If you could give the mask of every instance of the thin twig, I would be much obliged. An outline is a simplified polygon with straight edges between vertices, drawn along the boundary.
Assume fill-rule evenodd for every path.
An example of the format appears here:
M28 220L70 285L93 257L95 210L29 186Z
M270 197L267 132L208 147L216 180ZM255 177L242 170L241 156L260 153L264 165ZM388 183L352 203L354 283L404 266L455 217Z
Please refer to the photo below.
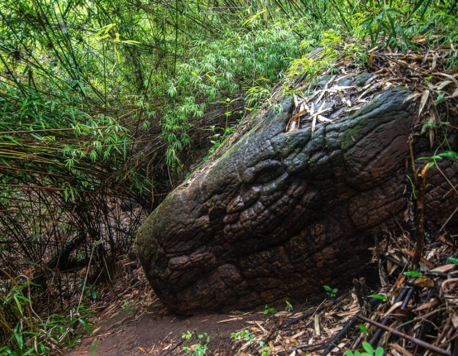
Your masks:
M458 210L458 205L457 207L453 212L442 226L439 231L440 232L442 232L445 227L448 223Z

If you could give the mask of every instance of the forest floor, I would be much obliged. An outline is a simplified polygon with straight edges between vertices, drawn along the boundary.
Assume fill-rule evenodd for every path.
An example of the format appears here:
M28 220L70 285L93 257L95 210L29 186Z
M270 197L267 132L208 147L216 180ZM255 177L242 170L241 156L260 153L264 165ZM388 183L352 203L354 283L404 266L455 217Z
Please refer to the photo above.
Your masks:
M374 249L374 262L379 268L380 288L376 291L370 291L363 280L356 281L353 289L345 293L338 292L316 305L307 304L290 306L295 310L284 310L286 305L275 305L276 311L272 308L262 308L248 312L235 311L227 314L203 314L186 317L176 316L169 314L149 286L140 267L132 270L116 282L93 309L96 313L92 319L94 335L83 337L76 348L67 351L66 356L94 356L197 355L229 356L238 355L342 355L347 350L362 350L370 344L382 346L387 354L404 356L438 354L453 356L458 355L458 267L457 250L452 241L457 236L442 235L437 242L427 246L425 256L421 261L421 272L409 271L408 267L413 254L411 241L405 237L393 237L380 242ZM137 262L130 262L126 260L126 266L137 266ZM183 338L183 334L189 334L189 340ZM209 341L204 340L207 333Z
M231 355L231 333L246 326L248 322L258 321L262 323L266 318L260 313L250 313L235 315L220 314L206 315L199 315L185 318L168 315L161 315L160 311L156 309L137 317L138 309L134 307L125 309L109 319L101 320L99 329L94 336L85 337L78 348L70 352L67 356L108 355L112 356L129 355L172 355L185 354L182 350L188 341L182 338L183 333L189 332L208 335L209 339L208 347L214 355Z
M112 290L106 293L93 309L97 313L91 320L94 335L85 335L75 349L67 351L66 356L108 355L112 356L129 355L174 355L185 354L184 348L188 345L191 353L196 349L196 335L208 335L209 339L207 346L212 355L233 355L231 334L252 325L264 323L267 318L263 310L259 311L244 312L236 311L226 314L202 314L185 317L171 315L154 294L146 281L141 268L137 268L113 285ZM192 337L188 340L182 338L183 334L190 332ZM126 266L137 264L126 260Z

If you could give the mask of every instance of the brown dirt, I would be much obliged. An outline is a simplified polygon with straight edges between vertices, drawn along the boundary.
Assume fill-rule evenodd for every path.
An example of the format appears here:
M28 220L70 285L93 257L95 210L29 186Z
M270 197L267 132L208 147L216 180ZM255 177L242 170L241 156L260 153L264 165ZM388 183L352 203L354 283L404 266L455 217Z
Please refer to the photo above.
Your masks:
M224 314L198 315L187 317L181 317L170 315L163 315L163 309L158 307L138 315L142 311L133 307L126 307L110 318L100 321L100 326L94 328L96 335L83 338L80 345L75 349L69 352L66 356L91 356L95 346L94 355L124 356L167 355L179 355L184 347L188 342L191 347L196 344L196 335L207 333L210 338L208 346L213 355L223 356L235 354L231 351L231 333L247 327L247 322L254 321L264 322L267 317L260 312ZM189 331L194 334L189 341L183 339L182 334Z

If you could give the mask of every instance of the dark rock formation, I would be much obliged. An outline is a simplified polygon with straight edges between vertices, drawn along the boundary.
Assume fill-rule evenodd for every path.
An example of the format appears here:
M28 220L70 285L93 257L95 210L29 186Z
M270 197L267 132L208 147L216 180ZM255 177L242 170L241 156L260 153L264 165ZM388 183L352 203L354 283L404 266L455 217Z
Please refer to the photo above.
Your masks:
M397 228L396 217L402 217L406 209L406 163L409 156L408 137L413 116L413 104L405 99L411 93L399 88L384 93L368 105L351 116L327 125L318 124L313 134L308 127L287 134L285 127L291 115L292 105L288 99L283 105L283 114L271 109L259 127L252 130L231 147L213 166L196 175L193 181L182 185L172 192L144 223L138 234L136 243L139 258L155 292L172 312L185 312L202 309L217 310L232 308L247 308L284 299L301 301L322 293L324 283L336 287L348 286L352 277L362 275L371 256L368 247L373 246L373 236ZM439 190L444 191L443 180L437 177ZM449 216L436 216L438 225Z

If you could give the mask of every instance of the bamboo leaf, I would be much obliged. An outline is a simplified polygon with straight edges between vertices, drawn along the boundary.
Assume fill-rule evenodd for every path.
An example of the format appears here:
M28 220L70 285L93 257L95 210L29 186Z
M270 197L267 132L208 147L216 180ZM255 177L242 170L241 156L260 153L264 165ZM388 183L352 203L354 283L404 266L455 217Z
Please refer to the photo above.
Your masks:
M104 38L110 35L107 35L110 30L115 26L117 25L113 23L108 25L107 25L98 30L98 31L95 35L91 36L91 38L95 38L99 37L103 32L106 36L102 37Z

